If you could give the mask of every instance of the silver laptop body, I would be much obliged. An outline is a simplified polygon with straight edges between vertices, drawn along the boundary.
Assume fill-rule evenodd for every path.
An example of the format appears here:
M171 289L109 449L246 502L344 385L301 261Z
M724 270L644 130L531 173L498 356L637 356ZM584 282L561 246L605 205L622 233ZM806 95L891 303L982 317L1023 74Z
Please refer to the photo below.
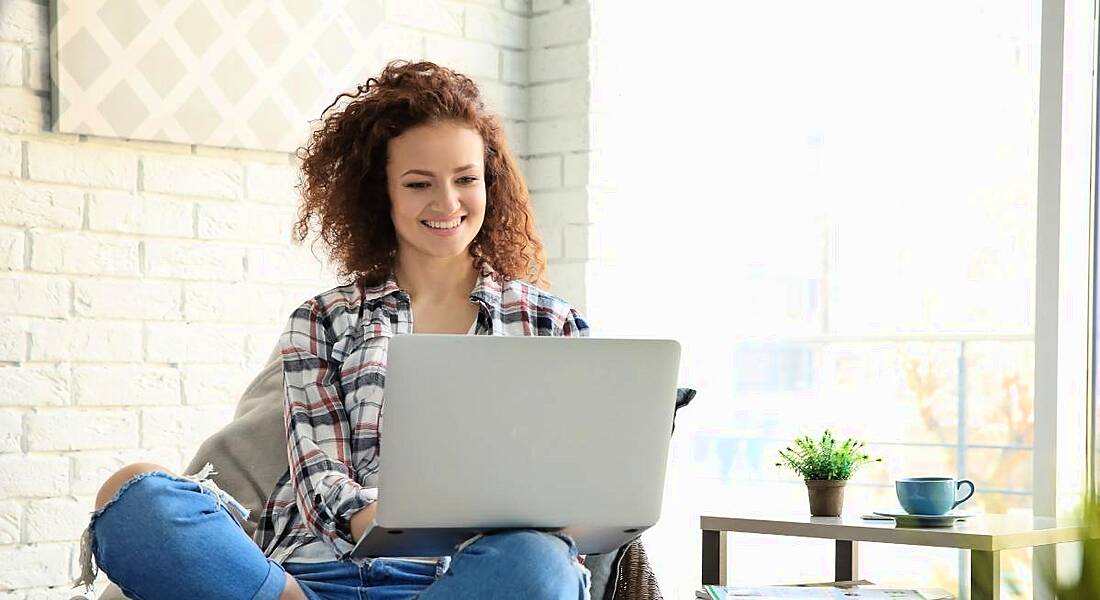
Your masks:
M583 338L438 335L396 335L389 344L380 445L379 502L375 526L356 546L353 557L407 557L452 555L457 545L478 533L502 529L529 528L566 532L575 540L581 553L607 553L635 538L659 519L681 348L676 341Z

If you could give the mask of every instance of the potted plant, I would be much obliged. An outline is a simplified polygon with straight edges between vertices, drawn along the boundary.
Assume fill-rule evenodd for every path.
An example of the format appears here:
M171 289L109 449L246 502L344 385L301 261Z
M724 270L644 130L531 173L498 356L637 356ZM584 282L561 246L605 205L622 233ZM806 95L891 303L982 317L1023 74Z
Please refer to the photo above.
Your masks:
M806 482L812 516L838 516L842 513L844 488L847 481L858 467L870 462L880 462L882 458L872 458L864 452L864 442L849 438L840 444L827 429L819 440L815 440L806 435L796 438L793 445L779 451L781 461L775 465L788 468L799 474Z

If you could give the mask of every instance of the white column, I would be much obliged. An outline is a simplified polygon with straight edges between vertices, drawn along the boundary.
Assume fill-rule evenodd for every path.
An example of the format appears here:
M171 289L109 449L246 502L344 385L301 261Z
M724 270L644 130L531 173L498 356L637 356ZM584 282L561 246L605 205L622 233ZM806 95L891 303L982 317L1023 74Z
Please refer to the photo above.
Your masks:
M1093 25L1090 5L1053 0L1044 0L1042 14L1039 138L1038 143L1035 372L1034 509L1037 515L1066 516L1074 509L1084 488L1088 358L1091 175L1093 115ZM1040 570L1054 565L1054 551L1049 548L1035 550L1035 598L1049 598L1041 588Z

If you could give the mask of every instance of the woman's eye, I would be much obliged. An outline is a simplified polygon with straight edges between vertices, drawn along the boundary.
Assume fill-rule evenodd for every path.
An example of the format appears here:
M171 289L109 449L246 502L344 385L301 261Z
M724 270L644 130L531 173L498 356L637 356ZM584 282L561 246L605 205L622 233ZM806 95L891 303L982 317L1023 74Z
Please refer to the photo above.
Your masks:
M427 189L430 185L428 182L418 181L416 182L410 182L405 184L405 187L413 189Z
M463 176L458 179L459 183L464 185L473 183L477 181L479 177L473 176Z

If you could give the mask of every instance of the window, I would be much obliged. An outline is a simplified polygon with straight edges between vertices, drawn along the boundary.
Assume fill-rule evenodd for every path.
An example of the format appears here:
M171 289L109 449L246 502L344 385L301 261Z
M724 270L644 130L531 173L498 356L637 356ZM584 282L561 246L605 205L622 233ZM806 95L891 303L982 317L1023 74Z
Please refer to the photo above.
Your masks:
M646 534L647 547L667 596L687 598L698 583L698 514L807 509L803 484L774 466L776 451L801 432L863 437L885 461L858 474L848 488L846 507L858 511L896 505L892 481L910 475L949 475L973 479L979 489L968 508L992 512L1031 511L1034 506L1036 249L1041 3L990 1L934 6L901 2L815 3L690 2L660 14L606 6L596 35L594 97L600 98L596 127L632 133L611 137L593 165L615 165L619 188L606 191L601 235L616 250L589 284L589 313L601 334L672 336L684 342L681 382L701 390L697 403L679 415L661 524ZM741 582L776 583L832 577L829 542L732 535L730 577ZM968 566L957 551L871 545L862 555L862 571L877 582L936 586L955 591ZM1030 552L1003 554L1004 596L1031 597ZM610 299L625 292L652 300L625 306Z

